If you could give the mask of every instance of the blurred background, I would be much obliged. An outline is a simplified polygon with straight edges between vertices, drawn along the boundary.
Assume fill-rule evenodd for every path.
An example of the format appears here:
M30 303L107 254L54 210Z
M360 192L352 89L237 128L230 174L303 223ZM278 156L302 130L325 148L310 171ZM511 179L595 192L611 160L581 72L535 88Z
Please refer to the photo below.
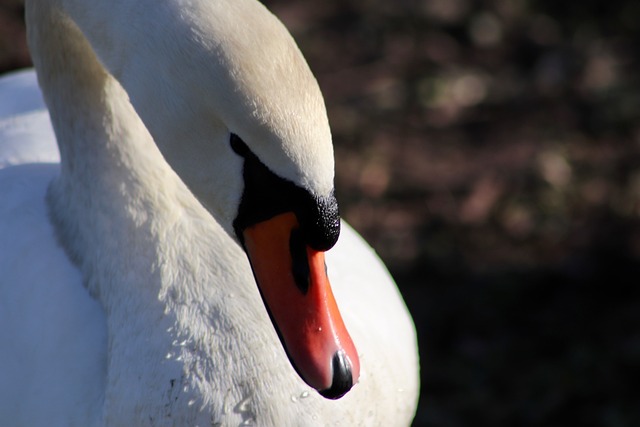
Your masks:
M415 320L421 352L422 394L414 426L640 426L640 124L638 117L640 110L640 3L636 0L587 0L579 2L548 0L327 0L319 1L270 0L263 2L286 23L301 47L324 92L334 136L337 167L337 188L342 214L372 244L395 277ZM0 72L29 66L20 0L0 0Z

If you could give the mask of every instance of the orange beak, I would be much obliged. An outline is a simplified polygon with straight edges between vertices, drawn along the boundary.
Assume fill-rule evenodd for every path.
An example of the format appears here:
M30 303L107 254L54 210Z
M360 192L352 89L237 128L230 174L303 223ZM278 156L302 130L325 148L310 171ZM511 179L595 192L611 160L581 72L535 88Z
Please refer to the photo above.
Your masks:
M290 360L292 364L303 380L327 398L336 399L344 395L359 378L359 360L356 349L339 312L326 272L323 252L314 250L304 243L296 216L292 213L284 213L246 228L243 233L244 242L261 295Z

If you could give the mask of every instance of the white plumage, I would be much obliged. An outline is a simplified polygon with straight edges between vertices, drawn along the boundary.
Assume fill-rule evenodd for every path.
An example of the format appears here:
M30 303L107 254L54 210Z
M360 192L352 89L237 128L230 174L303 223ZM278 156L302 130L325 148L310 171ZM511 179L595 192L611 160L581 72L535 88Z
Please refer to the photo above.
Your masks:
M30 43L66 165L61 168L56 140L32 70L0 78L0 418L2 425L20 426L243 425L290 426L333 425L408 425L413 417L418 395L418 361L414 327L396 287L375 253L345 223L338 244L327 253L328 272L337 303L360 356L360 381L341 400L326 400L303 382L291 366L265 310L244 251L229 234L242 189L242 163L227 145L229 131L239 134L272 171L317 194L325 193L333 176L333 162L324 107L317 86L284 28L260 5L251 1L138 2L136 7L149 6L151 16L132 16L126 2L96 2L95 11L74 2L27 2ZM275 69L290 67L286 83L273 87ZM243 39L255 37L269 41L248 51ZM187 29L192 29L188 40L173 38ZM92 50L118 79L106 74ZM148 75L150 69L172 66L157 72L161 77ZM163 86L149 86L145 78Z

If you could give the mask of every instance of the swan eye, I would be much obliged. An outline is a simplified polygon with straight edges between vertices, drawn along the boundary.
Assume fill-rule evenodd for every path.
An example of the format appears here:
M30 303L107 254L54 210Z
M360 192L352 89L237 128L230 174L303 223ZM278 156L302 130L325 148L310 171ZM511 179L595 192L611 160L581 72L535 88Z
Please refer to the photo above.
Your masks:
M240 137L233 133L230 133L230 145L233 151L240 156L246 158L250 151L248 147Z

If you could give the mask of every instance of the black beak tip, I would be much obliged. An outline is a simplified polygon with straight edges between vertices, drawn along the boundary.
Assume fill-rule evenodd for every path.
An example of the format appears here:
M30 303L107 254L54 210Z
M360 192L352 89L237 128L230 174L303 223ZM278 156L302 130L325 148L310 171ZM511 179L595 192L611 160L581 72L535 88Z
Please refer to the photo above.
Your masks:
M343 351L337 351L334 355L332 359L333 375L333 379L331 387L327 389L318 392L325 398L335 400L340 398L346 394L353 386L353 379L351 363Z

